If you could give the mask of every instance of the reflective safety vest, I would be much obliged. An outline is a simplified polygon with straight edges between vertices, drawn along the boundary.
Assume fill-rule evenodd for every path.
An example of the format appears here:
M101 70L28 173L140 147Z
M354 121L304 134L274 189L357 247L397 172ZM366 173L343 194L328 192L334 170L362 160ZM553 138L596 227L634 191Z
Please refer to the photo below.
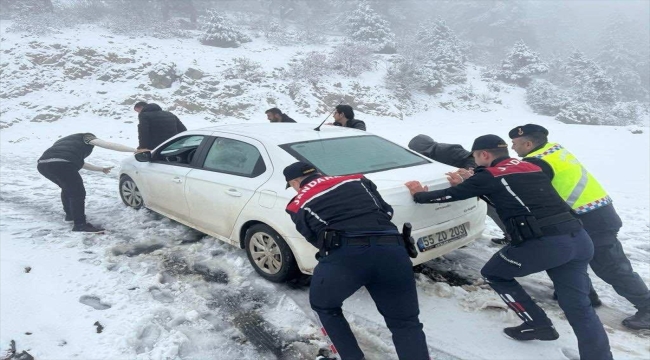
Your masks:
M578 160L575 156L558 144L552 143L547 143L544 147L529 154L525 157L533 157L544 160L551 166L554 172L554 176L552 180L552 185L563 199L568 203L575 212L579 214L591 211L611 203L612 201L604 189L595 178Z

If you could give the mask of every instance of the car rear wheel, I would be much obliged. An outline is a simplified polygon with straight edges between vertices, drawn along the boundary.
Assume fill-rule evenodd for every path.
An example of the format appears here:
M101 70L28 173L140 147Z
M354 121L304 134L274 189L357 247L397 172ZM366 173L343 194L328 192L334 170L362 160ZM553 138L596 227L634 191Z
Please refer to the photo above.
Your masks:
M129 177L129 176L125 175L121 177L119 184L119 190L120 196L125 205L136 209L140 209L144 203L142 196L135 182Z
M245 246L247 255L250 262L258 273L267 280L280 283L290 280L296 276L299 272L295 258L291 250L284 240L277 232L267 225L263 224L257 224L248 229L245 238Z

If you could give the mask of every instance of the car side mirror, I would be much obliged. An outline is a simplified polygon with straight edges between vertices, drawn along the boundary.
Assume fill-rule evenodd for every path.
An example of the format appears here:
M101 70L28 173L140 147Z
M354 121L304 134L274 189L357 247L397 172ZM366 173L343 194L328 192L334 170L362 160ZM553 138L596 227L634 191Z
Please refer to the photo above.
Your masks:
M134 155L136 160L139 162L150 162L151 160L151 152L147 151L145 152L141 152Z

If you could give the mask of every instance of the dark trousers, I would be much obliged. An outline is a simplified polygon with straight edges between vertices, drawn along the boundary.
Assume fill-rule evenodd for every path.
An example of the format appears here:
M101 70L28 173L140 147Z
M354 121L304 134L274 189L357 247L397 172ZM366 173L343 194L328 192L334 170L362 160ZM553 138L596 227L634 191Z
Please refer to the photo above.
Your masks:
M312 309L316 312L327 334L343 360L359 360L365 358L342 312L343 301L352 295L361 287L365 286L385 320L387 326L392 333L392 337L399 359L418 360L428 360L429 356L423 327L418 318L419 308L412 264L403 245L384 245L372 244L363 246L355 246L345 245L332 251L320 260L314 271L310 288L310 301Z
M650 292L642 279L633 269L623 250L622 245L617 238L618 231L622 226L622 222L613 205L608 205L579 216L594 245L594 255L590 265L595 274L607 283L611 285L618 294L629 301L640 310L650 310Z
M61 201L67 217L71 217L76 225L82 225L86 222L85 213L85 188L81 177L77 168L72 163L64 162L52 162L48 163L39 163L37 169L42 175L57 185L61 188Z
M612 359L607 335L600 320L591 306L588 295L590 285L587 268L593 254L593 244L586 231L582 230L571 235L552 236L529 240L517 246L506 246L494 255L480 271L493 289L497 292L510 308L514 310L520 318L532 327L540 327L552 325L545 313L530 297L514 278L524 276L545 270L554 284L559 304L576 335L581 359L588 360Z

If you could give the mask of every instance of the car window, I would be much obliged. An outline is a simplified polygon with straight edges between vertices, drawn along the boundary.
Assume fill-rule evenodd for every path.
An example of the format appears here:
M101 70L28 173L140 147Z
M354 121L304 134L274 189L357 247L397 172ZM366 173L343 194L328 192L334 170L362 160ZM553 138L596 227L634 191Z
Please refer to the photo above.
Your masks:
M190 136L179 138L166 145L155 155L154 160L164 162L188 165L190 164L200 144L204 140L205 136L201 135L193 135L195 136Z
M241 141L225 138L216 138L209 150L203 165L205 169L217 171L231 174L249 177L254 177L263 173L266 169L262 156L256 147L250 144Z
M335 175L364 174L429 163L431 162L381 137L369 135L370 136L360 136L322 139L281 145L281 147L298 159L312 164L324 174L329 175Z

